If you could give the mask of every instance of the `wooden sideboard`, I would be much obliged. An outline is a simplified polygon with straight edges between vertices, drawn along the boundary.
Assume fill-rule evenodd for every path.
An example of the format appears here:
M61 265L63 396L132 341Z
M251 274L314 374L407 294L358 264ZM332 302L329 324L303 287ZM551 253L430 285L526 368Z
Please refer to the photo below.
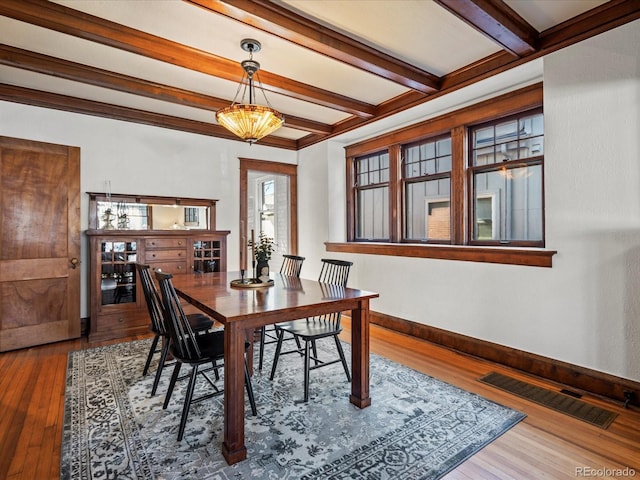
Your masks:
M159 269L170 274L180 274L193 271L209 272L214 271L226 271L227 237L230 231L190 230L162 231L146 230L142 231L124 230L86 230L90 245L90 312L89 341L98 341L145 333L149 330L150 321L144 297L135 267L136 262L149 264L154 270Z

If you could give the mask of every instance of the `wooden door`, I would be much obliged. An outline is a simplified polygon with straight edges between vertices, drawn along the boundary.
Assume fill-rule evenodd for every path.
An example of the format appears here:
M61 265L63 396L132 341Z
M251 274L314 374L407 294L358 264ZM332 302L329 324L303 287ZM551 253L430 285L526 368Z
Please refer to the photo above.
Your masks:
M0 136L0 352L80 337L80 148L10 138Z

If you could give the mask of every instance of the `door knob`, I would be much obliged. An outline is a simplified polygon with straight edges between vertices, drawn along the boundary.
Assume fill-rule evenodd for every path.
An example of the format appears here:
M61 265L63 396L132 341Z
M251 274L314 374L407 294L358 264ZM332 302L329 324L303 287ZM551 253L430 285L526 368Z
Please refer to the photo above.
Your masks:
M75 257L70 260L71 268L76 269L80 262L79 259Z

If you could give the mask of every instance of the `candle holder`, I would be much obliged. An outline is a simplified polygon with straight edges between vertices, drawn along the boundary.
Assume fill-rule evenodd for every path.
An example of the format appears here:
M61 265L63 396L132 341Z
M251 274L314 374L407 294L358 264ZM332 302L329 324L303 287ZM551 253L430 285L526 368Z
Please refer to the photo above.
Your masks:
M269 279L268 281L264 282L259 279L255 278L251 278L249 279L238 279L230 281L230 286L234 288L245 289L257 289L266 288L274 286L274 279Z

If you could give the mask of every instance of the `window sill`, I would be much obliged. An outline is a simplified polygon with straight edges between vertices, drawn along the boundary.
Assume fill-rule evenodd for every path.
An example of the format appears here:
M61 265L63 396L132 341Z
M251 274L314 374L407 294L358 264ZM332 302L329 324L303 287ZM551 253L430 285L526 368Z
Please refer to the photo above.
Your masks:
M395 256L425 258L462 261L505 264L542 267L552 267L552 257L558 252L552 250L527 248L484 247L470 246L407 244L368 242L325 242L326 250L330 252L351 253Z

